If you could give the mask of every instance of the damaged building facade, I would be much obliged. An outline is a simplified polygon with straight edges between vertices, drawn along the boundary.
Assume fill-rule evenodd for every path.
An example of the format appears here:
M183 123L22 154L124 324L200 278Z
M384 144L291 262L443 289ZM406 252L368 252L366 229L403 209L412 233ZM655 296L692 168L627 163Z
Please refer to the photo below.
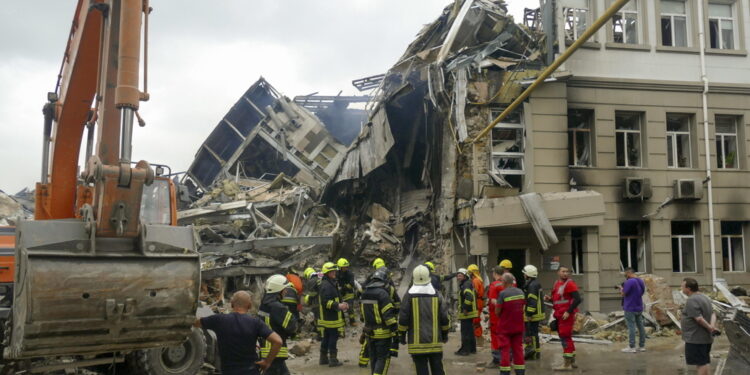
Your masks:
M585 309L592 311L619 309L620 296L614 287L622 282L621 270L626 267L663 276L675 288L684 277L694 277L707 286L715 276L733 285L748 283L745 244L750 207L747 197L748 140L746 130L750 113L750 63L746 50L750 21L748 1L706 1L702 19L694 2L632 0L547 81L541 85L519 109L494 127L488 136L472 141L550 63L547 52L562 53L612 2L588 0L546 2L527 25L517 25L507 17L502 2L476 0L452 3L435 22L425 27L397 64L387 72L374 101L370 121L353 145L327 193L327 202L346 212L352 222L372 219L367 214L374 203L387 209L396 235L403 245L403 268L417 260L435 260L445 272L476 262L487 270L504 258L512 260L518 272L523 264L537 265L543 285L552 285L559 265L569 265L584 293ZM418 225L399 214L409 207L403 198L422 191L426 200ZM705 30L705 59L699 51L699 21ZM702 67L709 83L704 95ZM713 179L706 180L708 164Z

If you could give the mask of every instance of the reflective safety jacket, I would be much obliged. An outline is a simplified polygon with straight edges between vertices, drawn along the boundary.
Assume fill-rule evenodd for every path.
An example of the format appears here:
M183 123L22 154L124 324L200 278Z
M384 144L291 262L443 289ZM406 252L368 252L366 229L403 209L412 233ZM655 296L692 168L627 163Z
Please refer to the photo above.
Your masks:
M450 280L456 277L457 274L455 273L450 274L446 275L440 275L430 272L431 283L433 287L436 291L440 291L442 288L442 283L446 281Z
M352 301L355 297L355 290L354 277L353 273L349 270L344 271L340 270L337 274L337 283L339 287L339 291L342 301Z
M397 316L398 314L401 304L401 300L399 296L398 295L397 290L395 286L391 280L388 285L388 290L389 296L391 300L396 311L395 312Z
M446 339L451 326L448 314L443 303L443 299L429 283L428 285L412 286L404 297L399 315L398 330L401 335L406 335L408 346L408 353L414 354L442 353L443 343Z
M360 300L365 329L364 330L368 337L376 339L388 339L394 336L397 329L397 311L392 302L390 295L386 289L387 285L383 282L378 280L371 280L365 287Z
M500 323L497 330L500 333L507 334L522 333L524 330L525 296L522 290L516 287L511 287L505 289L499 293L497 300L496 313L499 313L499 319Z
M540 282L535 278L533 279L529 279L525 286L526 302L525 317L526 321L535 322L541 321L545 319L545 313L543 307L543 293Z
M468 278L460 284L458 294L458 320L471 319L478 317L479 315L477 308L476 295L474 290L472 281Z
M296 332L297 320L287 307L279 299L279 293L264 295L258 314L259 319L261 319L275 332L282 338L282 346L277 356L279 358L288 358L288 351L286 342L287 338L292 336ZM260 340L261 351L261 358L266 358L270 352L271 344L269 340Z
M309 306L317 307L318 303L319 290L320 286L321 279L315 275L305 281L305 286L304 288L305 294L303 299L305 304Z
M338 304L342 302L338 290L335 280L329 278L325 276L321 279L319 293L319 302L318 307L319 311L318 320L318 326L322 328L340 328L344 327L343 313L339 309Z
M289 311L296 316L298 316L298 296L297 291L294 286L289 286L281 291L281 303L288 307Z

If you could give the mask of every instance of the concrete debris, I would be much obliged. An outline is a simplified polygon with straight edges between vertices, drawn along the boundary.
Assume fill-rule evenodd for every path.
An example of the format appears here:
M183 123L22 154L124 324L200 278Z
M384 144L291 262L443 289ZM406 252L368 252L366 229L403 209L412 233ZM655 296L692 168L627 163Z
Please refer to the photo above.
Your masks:
M7 194L0 189L0 226L14 226L21 219L29 219L33 217L33 191L29 191L28 189L25 189L13 196Z
M306 355L310 352L312 344L312 340L308 339L306 340L300 341L294 344L289 350L290 353L296 356L302 356Z

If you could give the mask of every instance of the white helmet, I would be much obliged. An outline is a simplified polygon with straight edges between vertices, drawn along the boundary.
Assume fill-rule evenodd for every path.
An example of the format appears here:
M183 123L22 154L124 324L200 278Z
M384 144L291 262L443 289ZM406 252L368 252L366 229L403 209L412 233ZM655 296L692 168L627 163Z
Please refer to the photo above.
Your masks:
M523 267L522 273L525 275L532 278L536 278L538 275L538 271L536 267L532 265L527 265Z
M469 275L469 271L465 268L461 268L457 270L457 272L463 274L468 277Z
M265 287L265 291L268 293L276 293L280 292L287 287L289 283L285 276L278 274L273 275L267 279Z
M428 285L431 281L429 268L423 265L418 265L420 266L415 267L413 271L413 281L414 285Z

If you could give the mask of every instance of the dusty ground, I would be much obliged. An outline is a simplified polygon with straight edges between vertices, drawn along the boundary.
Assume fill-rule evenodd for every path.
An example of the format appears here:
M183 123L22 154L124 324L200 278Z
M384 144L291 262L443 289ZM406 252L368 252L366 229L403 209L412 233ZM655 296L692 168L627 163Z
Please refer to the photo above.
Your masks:
M685 366L683 355L684 347L679 337L656 337L647 341L647 353L620 353L625 343L615 343L611 345L577 344L577 362L580 368L573 374L601 374L650 375L695 374L694 369ZM360 369L356 363L360 347L356 339L350 336L339 341L339 359L344 362L344 366L333 368L317 365L319 349L317 341L313 346L309 355L288 360L292 374L299 375L327 374L334 375L338 374L361 375L369 374L369 369ZM479 347L477 354L467 357L460 357L453 354L457 349L460 339L458 332L452 333L444 351L444 363L446 374L468 374L481 373L496 374L498 370L484 369L482 364L490 360L489 346ZM560 345L557 341L544 344L541 361L531 361L526 364L528 374L553 374L552 367L562 362ZM402 347L398 358L392 360L389 374L413 374L414 370L409 356L406 352L406 348ZM712 363L712 371L718 364L721 358L725 358L729 347L726 337L722 337L714 343Z

